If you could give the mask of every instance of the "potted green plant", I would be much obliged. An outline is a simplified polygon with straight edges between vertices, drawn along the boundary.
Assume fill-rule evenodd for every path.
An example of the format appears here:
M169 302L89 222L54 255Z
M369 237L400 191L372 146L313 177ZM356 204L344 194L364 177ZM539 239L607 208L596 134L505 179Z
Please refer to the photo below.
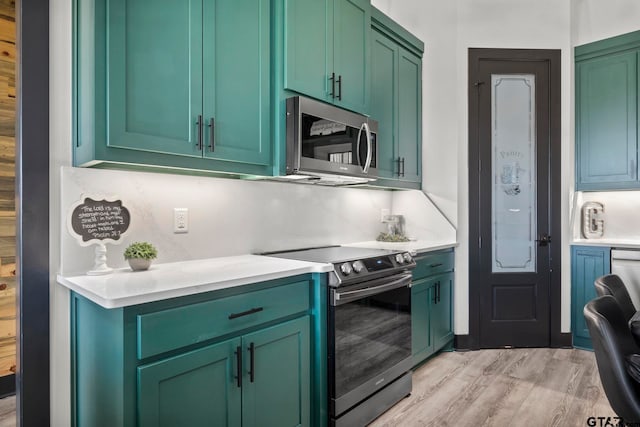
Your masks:
M158 253L156 248L151 244L147 242L134 242L125 249L124 257L128 262L132 270L137 271L142 270L146 270L150 267L152 260L156 258Z

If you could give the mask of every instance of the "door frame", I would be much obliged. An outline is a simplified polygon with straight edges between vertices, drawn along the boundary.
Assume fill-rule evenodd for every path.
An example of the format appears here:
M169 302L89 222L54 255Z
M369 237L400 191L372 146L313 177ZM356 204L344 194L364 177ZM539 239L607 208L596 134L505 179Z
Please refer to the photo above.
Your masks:
M505 49L469 48L468 53L468 180L469 190L479 185L479 117L479 95L475 85L478 80L480 62L493 60L508 61L540 61L548 64L549 76L549 136L550 140L549 177L549 227L552 240L550 247L550 284L549 288L550 314L550 347L563 347L571 345L571 333L561 333L561 250L562 244L561 221L561 62L561 49ZM480 207L480 189L473 194L469 191L469 261L469 332L468 347L472 349L480 348L480 288L474 281L480 270L479 262L481 249L478 244L480 228L479 221L472 221Z
M49 300L50 278L49 173L49 28L50 6L48 0L17 0L16 5L16 40L18 52L16 64L16 183L17 251L16 255L18 283L17 308L17 362L16 385L16 417L18 426L41 426L50 424L50 306Z

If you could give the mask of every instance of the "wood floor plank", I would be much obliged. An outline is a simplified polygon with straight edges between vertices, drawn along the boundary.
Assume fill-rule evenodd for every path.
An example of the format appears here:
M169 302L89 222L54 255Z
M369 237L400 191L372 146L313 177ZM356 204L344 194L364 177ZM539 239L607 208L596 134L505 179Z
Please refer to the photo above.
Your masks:
M536 426L586 426L588 417L615 416L602 390L593 352L574 349L505 349L479 351L442 353L420 367L413 373L413 394L400 402L372 423L373 427L454 426L469 427Z

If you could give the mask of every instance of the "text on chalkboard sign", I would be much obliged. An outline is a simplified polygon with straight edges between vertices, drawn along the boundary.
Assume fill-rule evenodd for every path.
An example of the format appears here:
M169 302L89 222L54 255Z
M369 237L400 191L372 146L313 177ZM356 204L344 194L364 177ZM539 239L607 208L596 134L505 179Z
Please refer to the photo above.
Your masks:
M82 204L76 206L72 213L71 220L72 230L81 237L83 242L87 242L93 240L119 240L121 235L127 230L130 224L130 214L127 208L123 206L121 200L110 201L102 200L94 200L87 197Z

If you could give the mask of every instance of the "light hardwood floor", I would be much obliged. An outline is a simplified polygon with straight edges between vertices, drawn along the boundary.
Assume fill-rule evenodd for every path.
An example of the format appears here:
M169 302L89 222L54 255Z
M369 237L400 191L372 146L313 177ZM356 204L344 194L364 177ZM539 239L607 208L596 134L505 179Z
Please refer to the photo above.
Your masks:
M602 389L593 352L574 349L505 349L442 353L417 369L413 376L413 390L411 396L400 402L370 425L375 427L408 426L454 426L458 427L499 426L587 426L587 417L598 417L615 416Z
M615 417L602 390L593 352L572 349L510 349L506 350L484 350L469 352L449 352L438 355L417 369L413 376L413 391L410 397L403 400L371 424L376 427L394 427L441 426L474 427L478 426L507 427L587 426L587 417ZM0 399L0 427L15 427L15 397Z

